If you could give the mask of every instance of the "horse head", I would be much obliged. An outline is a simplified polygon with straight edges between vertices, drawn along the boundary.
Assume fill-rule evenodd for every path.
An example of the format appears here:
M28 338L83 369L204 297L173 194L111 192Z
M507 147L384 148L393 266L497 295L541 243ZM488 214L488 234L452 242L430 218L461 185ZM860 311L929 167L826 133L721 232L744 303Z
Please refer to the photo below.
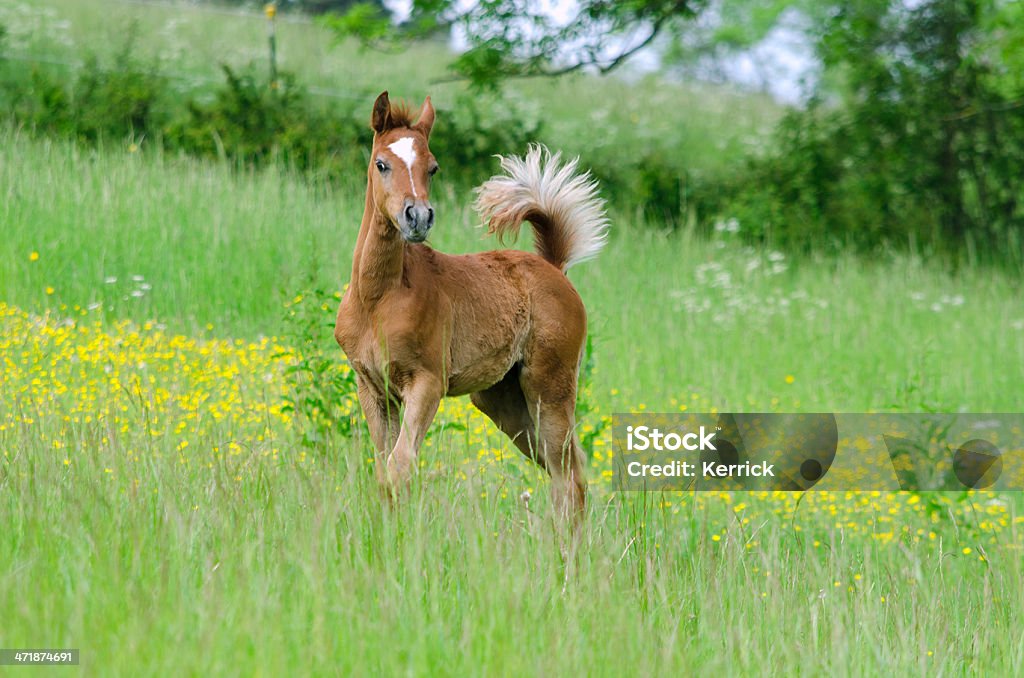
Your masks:
M414 122L409 109L403 105L393 106L385 90L377 99L374 105L371 121L374 136L369 173L370 190L376 208L398 231L403 239L412 243L420 243L426 239L434 222L434 211L429 201L430 180L438 169L438 165L428 146L429 135L435 118L435 110L427 96Z

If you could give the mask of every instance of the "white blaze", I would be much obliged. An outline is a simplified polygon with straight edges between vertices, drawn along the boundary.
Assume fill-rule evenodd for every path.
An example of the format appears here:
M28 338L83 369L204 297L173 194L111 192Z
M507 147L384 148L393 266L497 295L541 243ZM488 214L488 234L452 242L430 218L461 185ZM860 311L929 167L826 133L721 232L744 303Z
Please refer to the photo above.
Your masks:
M412 169L417 157L417 153L413 147L414 140L410 137L404 137L390 144L388 148L399 158L406 164L414 197L418 197L416 192L414 179L413 178Z

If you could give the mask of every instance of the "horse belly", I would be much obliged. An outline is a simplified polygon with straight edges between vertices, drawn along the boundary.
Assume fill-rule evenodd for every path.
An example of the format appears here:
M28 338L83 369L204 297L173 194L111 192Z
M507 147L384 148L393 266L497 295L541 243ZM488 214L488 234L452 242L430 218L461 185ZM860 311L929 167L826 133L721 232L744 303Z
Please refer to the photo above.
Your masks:
M452 396L464 395L485 389L499 382L513 366L518 358L516 348L511 346L506 349L473 361L459 369L454 369L448 381L448 388L447 395Z
M522 359L523 347L531 331L530 302L525 283L515 271L516 267L509 264L496 273L493 264L464 279L454 286L452 338L449 349L450 365L448 395L462 395L486 389L501 381L516 362ZM498 263L508 258L502 253Z

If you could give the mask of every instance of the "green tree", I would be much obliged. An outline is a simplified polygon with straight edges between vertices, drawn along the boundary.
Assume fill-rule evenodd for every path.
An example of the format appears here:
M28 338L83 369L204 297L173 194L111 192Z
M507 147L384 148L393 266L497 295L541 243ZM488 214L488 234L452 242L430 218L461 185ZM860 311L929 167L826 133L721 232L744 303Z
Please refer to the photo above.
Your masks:
M468 7L456 0L413 0L410 18L397 27L372 3L357 3L347 13L330 15L323 22L341 37L354 36L368 44L379 47L393 47L411 40L447 32L456 27L467 40L468 49L454 58L451 68L454 77L467 79L476 87L496 88L505 78L560 75L589 67L607 73L675 27L690 21L706 8L709 0L629 0L618 2L603 0L583 0L576 3L574 16L567 21L557 21L547 14L536 11L536 4L525 0L482 0Z
M807 32L821 63L821 76L809 105L791 112L777 130L773 150L751 161L748 170L731 179L729 191L715 185L706 192L705 213L739 218L745 232L754 237L817 248L853 244L871 248L883 243L926 242L949 250L973 252L982 248L1018 263L1024 259L1021 247L1024 215L1020 177L1024 169L1024 101L1019 68L1014 67L1022 32L1016 21L1017 7L999 0L926 0L912 4L899 0L837 0L819 4Z

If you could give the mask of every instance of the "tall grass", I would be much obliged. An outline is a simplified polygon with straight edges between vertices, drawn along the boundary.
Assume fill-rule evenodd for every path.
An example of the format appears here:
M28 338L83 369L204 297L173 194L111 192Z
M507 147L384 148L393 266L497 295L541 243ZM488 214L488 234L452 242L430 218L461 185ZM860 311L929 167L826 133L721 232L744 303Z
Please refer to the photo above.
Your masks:
M674 675L682 671L835 674L1016 674L1023 660L1017 621L1024 594L1018 551L988 546L988 561L950 536L882 545L844 540L843 531L828 527L827 506L806 507L791 521L763 513L745 526L728 503L685 503L681 511L658 508L658 499L596 499L575 555L563 560L565 545L543 515L535 515L474 481L424 481L398 509L386 510L346 448L331 451L338 458L320 469L255 460L252 477L241 484L221 471L183 470L175 461L126 462L121 450L82 456L82 465L70 473L48 450L24 445L17 460L0 465L0 563L1 645L79 647L85 672L108 675L225 674L431 675L502 674Z

